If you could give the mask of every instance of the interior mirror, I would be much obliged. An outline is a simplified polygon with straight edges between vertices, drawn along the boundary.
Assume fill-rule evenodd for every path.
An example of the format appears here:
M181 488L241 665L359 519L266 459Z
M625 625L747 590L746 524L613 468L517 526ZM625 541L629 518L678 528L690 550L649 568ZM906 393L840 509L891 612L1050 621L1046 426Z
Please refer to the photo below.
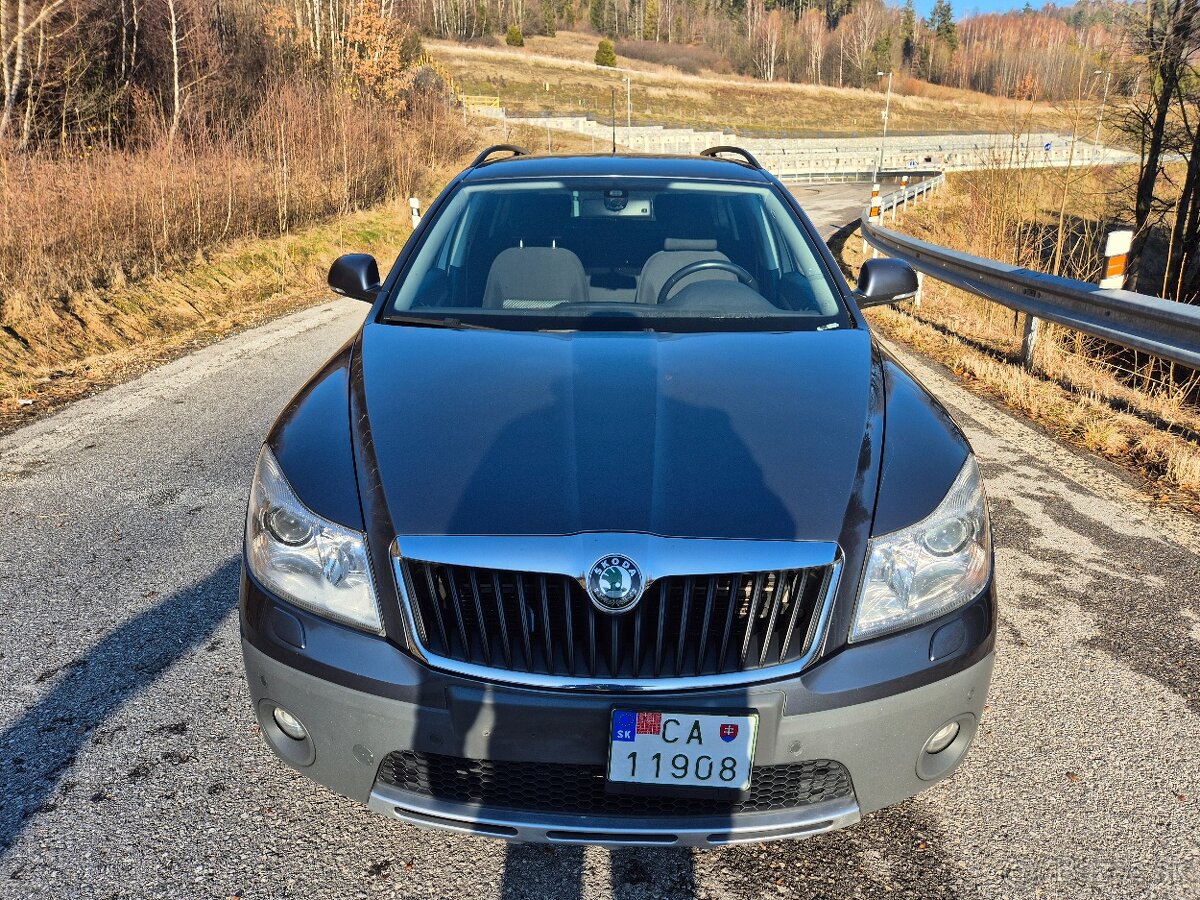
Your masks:
M378 266L374 258L368 254L354 253L340 256L332 264L327 279L329 287L337 294L373 303L381 289Z
M919 283L915 271L906 263L900 260L884 258L866 260L862 265L855 293L860 308L892 303L913 298L919 289Z

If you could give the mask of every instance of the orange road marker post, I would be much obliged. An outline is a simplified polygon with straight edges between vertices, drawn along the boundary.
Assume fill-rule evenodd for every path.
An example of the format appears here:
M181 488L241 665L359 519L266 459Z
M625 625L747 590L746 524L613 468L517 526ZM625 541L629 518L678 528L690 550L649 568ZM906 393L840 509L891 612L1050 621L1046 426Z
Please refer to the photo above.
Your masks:
M1125 284L1128 255L1131 248L1133 232L1127 229L1121 229L1110 232L1107 238L1105 250L1106 263L1105 268L1105 273L1098 285L1103 289L1123 289Z
M873 184L872 189L869 213L869 222L872 224L879 224L881 217L880 184L877 182ZM863 251L865 254L867 247L867 242L864 234L863 243ZM878 252L874 249L872 258L878 258Z

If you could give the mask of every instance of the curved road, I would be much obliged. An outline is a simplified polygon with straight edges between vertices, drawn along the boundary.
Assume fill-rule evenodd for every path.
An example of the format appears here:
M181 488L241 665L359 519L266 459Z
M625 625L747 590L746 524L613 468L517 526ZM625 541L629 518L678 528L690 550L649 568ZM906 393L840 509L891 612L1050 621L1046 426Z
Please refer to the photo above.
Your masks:
M0 896L7 898L471 898L1031 897L1200 897L1200 546L1195 521L1152 507L1128 479L966 392L930 364L902 356L963 424L980 455L992 500L1003 608L996 679L978 742L956 777L847 831L798 842L703 851L546 848L427 833L378 817L313 785L277 762L259 742L242 679L234 602L244 501L259 441L284 400L361 321L363 306L339 301L290 316L197 352L0 440L0 680ZM860 187L800 195L827 225L839 223L837 205L860 203Z

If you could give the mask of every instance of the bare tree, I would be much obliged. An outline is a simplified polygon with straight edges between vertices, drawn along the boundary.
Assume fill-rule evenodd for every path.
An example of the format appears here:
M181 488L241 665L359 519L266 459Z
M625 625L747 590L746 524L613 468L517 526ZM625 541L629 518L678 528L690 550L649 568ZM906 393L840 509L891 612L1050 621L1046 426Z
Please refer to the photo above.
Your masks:
M809 9L804 12L799 22L799 28L807 50L808 72L810 80L816 84L822 84L822 68L828 39L828 35L824 13L818 9Z
M747 7L748 36L750 44L755 74L766 81L773 81L779 56L782 31L782 18L778 9L767 12L763 0L751 0Z
M1189 68L1189 61L1198 48L1200 4L1197 0L1147 0L1143 17L1134 23L1135 47L1145 55L1151 71L1148 102L1144 107L1136 107L1126 122L1127 129L1133 131L1143 153L1135 191L1134 214L1135 243L1133 255L1135 272L1139 267L1154 207L1155 189L1160 177L1172 106L1182 79Z
M10 0L0 0L0 69L4 90L3 106L0 110L0 140L8 135L18 100L25 86L23 80L27 65L26 54L29 37L36 30L45 26L64 4L65 0L35 0L32 9L29 0L17 0L13 9Z
M875 70L874 57L874 48L879 36L882 23L882 9L877 2L862 2L840 22L839 31L845 29L847 59L856 73L855 80L858 85L863 85Z

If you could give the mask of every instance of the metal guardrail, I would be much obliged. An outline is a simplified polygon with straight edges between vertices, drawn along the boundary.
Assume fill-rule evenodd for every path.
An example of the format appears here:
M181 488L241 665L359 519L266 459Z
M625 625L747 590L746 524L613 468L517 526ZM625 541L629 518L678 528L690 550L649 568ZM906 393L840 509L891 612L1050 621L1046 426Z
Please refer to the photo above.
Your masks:
M903 260L928 276L1020 312L1180 364L1200 370L1200 306L1122 290L1103 290L1091 283L1050 275L952 250L894 231L872 221L869 207L861 215L863 239L886 255ZM920 195L913 191L931 192L944 182L941 175L880 199L880 222L887 210L893 211Z

